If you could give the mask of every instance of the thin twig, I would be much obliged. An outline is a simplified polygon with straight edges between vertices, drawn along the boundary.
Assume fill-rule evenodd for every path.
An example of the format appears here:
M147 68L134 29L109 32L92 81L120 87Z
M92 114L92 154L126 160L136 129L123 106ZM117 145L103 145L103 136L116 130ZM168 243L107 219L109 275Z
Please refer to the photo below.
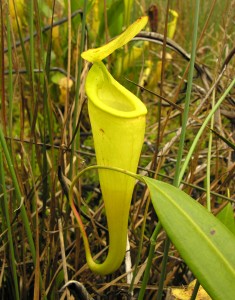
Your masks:
M68 278L67 265L65 252L64 243L63 231L61 219L60 217L58 220L59 237L60 239L61 254L62 258L63 270L64 274L64 278L65 284L68 282ZM66 289L67 297L68 300L69 298L69 293L68 289Z

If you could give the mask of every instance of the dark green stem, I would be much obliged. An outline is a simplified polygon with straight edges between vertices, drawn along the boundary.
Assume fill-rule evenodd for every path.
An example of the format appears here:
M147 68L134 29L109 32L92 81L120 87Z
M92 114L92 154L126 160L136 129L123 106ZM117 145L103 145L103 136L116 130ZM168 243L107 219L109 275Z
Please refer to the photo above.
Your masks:
M191 296L190 300L195 300L197 296L197 294L199 290L200 284L198 280L197 280L195 284L193 292Z
M157 295L157 299L155 300L160 300L162 299L162 295L164 286L164 282L166 274L166 270L167 264L168 256L170 245L170 240L168 236L165 241L164 253L163 257L162 266L161 275L159 283L158 291Z
M186 93L185 104L182 122L182 131L181 131L179 147L177 155L176 168L174 182L173 184L177 187L179 186L180 182L180 175L181 167L180 169L181 164L184 146L188 118L190 102L194 70L194 66L196 54L197 38L197 33L199 14L200 0L197 0L195 10L194 27L192 45L191 56L189 70L187 88Z
M145 292L149 277L151 267L154 255L154 253L156 242L157 237L162 227L161 223L159 221L150 239L150 246L148 258L146 267L144 275L143 280L138 298L138 300L140 300L144 299L144 296Z

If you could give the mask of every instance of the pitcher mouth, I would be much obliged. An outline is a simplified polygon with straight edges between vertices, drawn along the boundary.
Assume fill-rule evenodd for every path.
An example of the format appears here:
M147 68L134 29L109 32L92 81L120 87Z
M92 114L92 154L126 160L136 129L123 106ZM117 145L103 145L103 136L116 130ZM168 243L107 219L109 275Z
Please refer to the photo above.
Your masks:
M86 82L86 92L90 101L96 106L102 110L116 116L124 118L132 118L147 114L147 110L144 104L132 93L116 81L111 75L106 68L102 62L95 62L92 67L88 74Z

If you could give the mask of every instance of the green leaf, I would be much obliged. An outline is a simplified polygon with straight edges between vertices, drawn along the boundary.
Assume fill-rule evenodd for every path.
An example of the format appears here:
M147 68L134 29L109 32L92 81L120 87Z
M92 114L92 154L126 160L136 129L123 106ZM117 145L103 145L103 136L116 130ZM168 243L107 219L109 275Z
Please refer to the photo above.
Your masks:
M231 203L229 203L217 214L217 218L235 235L235 223L234 219L233 210Z
M124 5L123 0L119 0L112 2L112 3L110 7L107 12L108 26L110 38L116 36L121 32L123 23L123 17ZM105 18L101 18L98 37L104 37L105 27Z
M208 293L214 300L219 299L233 300L235 293L235 236L214 216L210 213L202 206L181 190L168 184L150 178L144 177L144 179L149 188L153 205L156 212L163 226L169 237L191 270L198 279L200 283Z

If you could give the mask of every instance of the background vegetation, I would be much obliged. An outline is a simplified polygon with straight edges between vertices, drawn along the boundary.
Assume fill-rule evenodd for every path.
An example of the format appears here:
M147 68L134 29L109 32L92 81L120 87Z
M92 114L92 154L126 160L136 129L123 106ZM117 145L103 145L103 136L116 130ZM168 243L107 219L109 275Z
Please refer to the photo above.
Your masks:
M106 61L110 71L121 83L141 98L148 108L146 134L138 172L171 183L175 175L175 167L177 159L187 84L187 74L192 41L195 1L121 1L117 0L95 1L30 1L2 0L1 4L0 51L1 142L0 153L0 299L65 299L70 297L68 290L59 291L68 280L76 280L84 284L91 295L96 299L137 299L150 245L150 238L158 220L149 200L149 193L141 183L136 187L130 212L129 233L131 267L123 264L118 272L104 277L94 274L87 268L83 244L66 196L66 187L78 171L96 162L84 88L84 83L89 67L79 56L84 49L100 46L118 34L129 24L145 13L151 17L146 32L155 30L158 34L158 44L154 38L146 43L144 34L123 49L111 55ZM196 52L196 61L190 102L188 123L183 151L183 161L197 133L211 108L234 78L235 59L234 1L201 1ZM181 187L184 191L221 218L234 233L233 205L235 200L234 177L234 123L234 88L214 115L214 122L205 129L187 169ZM92 251L101 260L106 257L108 238L103 204L97 174L91 171L79 181L77 197L79 209L84 220ZM163 299L174 299L171 288L189 284L195 278L171 244L167 263ZM162 276L163 255L166 236L163 230L157 241L150 275L144 299L155 299ZM167 8L177 10L179 17L172 43L165 43L166 25L173 19ZM132 266L135 270L133 278L126 274Z

